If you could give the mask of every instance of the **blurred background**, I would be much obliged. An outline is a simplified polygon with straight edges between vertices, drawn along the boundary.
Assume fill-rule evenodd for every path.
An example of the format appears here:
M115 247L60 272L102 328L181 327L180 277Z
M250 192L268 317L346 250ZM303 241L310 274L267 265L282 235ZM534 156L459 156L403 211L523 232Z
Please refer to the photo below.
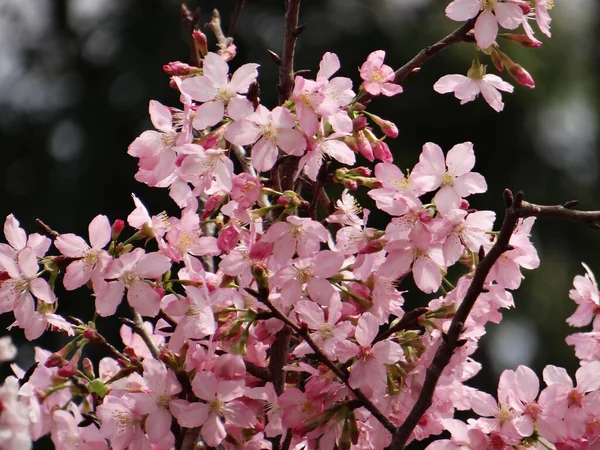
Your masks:
M166 192L135 183L136 161L127 155L127 147L142 131L151 128L147 105L151 98L178 107L178 98L161 66L170 61L188 61L188 42L181 25L179 0L3 0L0 4L0 146L3 154L0 169L0 218L13 213L28 232L36 231L34 220L38 217L59 232L74 232L87 238L87 225L99 213L124 220L133 209L130 192L140 196L152 213L177 211ZM488 193L469 198L473 207L494 210L502 218L502 189L524 190L527 201L551 205L578 198L581 209L600 209L598 150L598 46L598 3L593 0L556 0L552 14L552 41L537 32L544 45L537 51L501 41L502 50L532 73L538 87L533 90L515 84L515 94L504 94L505 110L498 115L481 99L461 107L453 96L436 94L431 87L440 76L450 73L466 74L475 53L472 44L456 45L424 65L420 74L405 80L403 95L375 99L370 110L397 123L401 135L389 143L401 168L413 167L425 141L437 142L446 150L466 140L474 142L477 161L475 169L488 179ZM563 365L573 374L577 366L573 350L563 342L566 335L580 330L570 329L564 321L576 308L568 296L574 275L583 273L582 260L600 275L600 233L578 224L539 220L534 229L534 239L542 262L539 269L527 275L521 289L514 293L517 308L505 313L505 320L499 326L490 326L476 357L486 367L472 382L494 392L500 372L527 363L539 373L546 364ZM311 69L313 78L324 51L337 52L343 65L340 74L359 82L358 69L372 50L384 49L387 53L386 63L397 69L425 46L439 40L459 25L443 16L448 1L418 0L326 0L303 2L300 21L307 25L298 45L295 69ZM248 0L234 36L238 51L233 68L247 62L259 62L263 104L276 106L275 84L278 71L265 50L281 51L283 36L283 1ZM91 318L93 303L91 297L61 294L61 310ZM219 7L227 29L236 0L186 2L191 9L201 5L205 24L213 7ZM12 334L19 347L19 364L25 368L32 363L33 349L17 329ZM59 335L44 344L56 351L64 342ZM13 318L2 317L2 330ZM489 73L496 73L488 60Z

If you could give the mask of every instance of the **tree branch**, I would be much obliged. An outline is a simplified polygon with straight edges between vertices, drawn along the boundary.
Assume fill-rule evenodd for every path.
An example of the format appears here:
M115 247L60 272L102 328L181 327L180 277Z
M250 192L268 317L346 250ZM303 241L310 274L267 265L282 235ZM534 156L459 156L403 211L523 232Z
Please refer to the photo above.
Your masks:
M468 32L473 29L477 16L466 21L463 25L447 36L438 42L423 49L413 58L395 72L395 76L394 83L399 84L417 68L421 66L435 55L444 49L459 42L463 41Z
M231 43L232 39L225 36L222 30L221 23L220 13L217 9L213 9L213 13L211 19L211 21L205 24L204 27L212 32L215 36L217 40L217 46L219 50L217 52L219 55L223 53L223 51L227 49Z
M572 201L563 205L545 206L533 204L523 201L523 194L520 190L514 197L510 190L506 189L504 193L506 208L505 217L496 241L488 254L483 257L478 265L468 290L451 323L448 332L442 340L430 366L428 367L422 389L415 404L404 422L394 434L389 450L400 450L404 448L412 432L419 421L431 405L436 385L444 369L448 364L456 348L463 345L459 338L463 330L464 324L479 295L485 291L484 284L491 269L504 252L510 249L509 242L518 222L519 218L536 217L547 217L564 219L587 224L595 228L600 228L600 211L581 211L569 209L577 203Z
M279 68L279 83L278 87L279 93L279 105L282 105L290 96L293 88L294 80L294 54L297 39L303 28L298 26L299 16L300 0L286 0L285 25L285 33L283 50L281 60L281 64Z
M246 1L247 0L237 0L236 6L234 10L230 25L228 31L227 35L232 38L237 26L242 11L245 5Z
M131 315L132 313L133 320L126 319L122 319L123 323L130 327L134 332L140 336L151 353L154 358L158 360L160 351L154 342L146 331L143 325L143 321L139 313L132 307L130 307Z

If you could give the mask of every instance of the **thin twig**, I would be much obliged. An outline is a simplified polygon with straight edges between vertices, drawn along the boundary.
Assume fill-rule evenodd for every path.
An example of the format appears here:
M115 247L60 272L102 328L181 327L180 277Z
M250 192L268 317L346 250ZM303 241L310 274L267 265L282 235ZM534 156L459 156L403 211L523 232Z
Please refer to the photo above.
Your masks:
M242 11L245 5L246 1L247 0L237 0L236 6L234 10L230 25L228 31L227 35L232 38L237 26Z
M225 36L222 30L220 14L218 10L214 9L212 14L211 21L204 25L205 28L210 30L215 36L217 40L218 54L222 54L224 50L228 48L232 41L232 39Z
M371 345L386 339L391 336L396 332L408 329L412 329L416 326L418 326L418 319L429 310L424 307L418 307L405 314L396 324L384 332L376 336Z
M399 84L417 68L421 66L435 55L444 49L459 42L463 41L468 32L472 30L474 26L477 17L467 20L463 25L441 40L434 44L424 48L417 55L395 72L395 76L394 83Z
M190 43L190 60L192 64L197 67L201 67L201 58L197 42L196 41L193 36L193 32L197 27L200 16L200 9L198 6L192 13L186 5L182 3L181 7L182 21L187 32Z
M123 321L126 325L130 327L134 332L140 336L151 353L155 359L159 359L159 355L160 351L144 327L142 318L138 312L131 306L130 309L133 319L132 321L125 319Z

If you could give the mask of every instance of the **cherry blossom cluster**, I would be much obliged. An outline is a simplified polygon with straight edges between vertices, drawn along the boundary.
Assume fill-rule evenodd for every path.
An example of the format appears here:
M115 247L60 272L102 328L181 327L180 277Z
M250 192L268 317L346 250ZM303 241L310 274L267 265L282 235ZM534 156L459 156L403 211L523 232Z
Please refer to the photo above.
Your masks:
M155 129L143 132L130 146L128 153L138 160L137 180L151 187L167 188L180 213L150 212L135 194L133 212L124 220L98 215L90 222L88 237L58 232L43 224L41 232L28 235L12 214L4 223L5 244L0 244L0 312L15 315L12 327L22 329L26 338L33 341L49 330L67 335L70 342L55 353L36 347L35 364L27 371L13 364L13 375L0 388L0 447L21 450L48 433L57 449L167 450L195 449L197 442L214 449L384 449L393 444L396 430L406 422L422 392L432 365L476 279L481 262L496 246L503 231L494 231L495 212L471 210L467 198L488 190L484 177L475 171L474 144L458 143L446 151L433 142L426 142L413 168L403 171L395 164L387 140L400 134L395 124L368 111L370 100L377 95L392 97L403 91L382 50L372 52L358 71L361 81L356 91L350 78L335 76L341 65L335 53L324 54L314 79L297 75L286 99L271 109L260 103L257 63L229 69L236 50L231 42L217 53L207 51L205 35L196 30L193 35L199 50L198 66L173 61L164 67L182 105L173 108L151 100L148 110ZM476 303L461 328L460 341L440 376L429 407L409 435L412 442L450 431L452 437L432 443L429 449L540 448L571 448L592 443L598 437L598 361L587 349L596 338L570 337L585 365L577 372L575 389L565 370L549 365L543 375L547 387L540 394L538 377L528 368L503 372L497 400L464 384L481 370L472 357L488 322L500 323L503 309L514 307L512 291L519 288L524 274L541 263L529 237L536 217L522 217L511 231L506 249L488 270ZM541 31L548 34L547 2L456 0L446 10L451 19L475 19L474 40L510 71L508 60L494 42L496 21L511 30L522 24L527 34L512 40L534 42L527 15L535 10ZM590 272L577 280L572 297L580 306L570 323L585 326L598 309L598 289ZM94 317L64 319L55 288L61 284L67 291L84 290L96 306ZM498 111L501 100L486 84L504 88L475 61L470 72L479 80L456 95L465 103L480 93ZM417 290L434 296L424 306L408 311L403 301ZM121 318L120 344L109 343L101 330ZM384 230L369 226L370 208L390 217ZM13 359L16 351L8 339L0 340L0 362ZM112 355L95 362L84 356L86 347L97 346ZM455 411L471 410L480 417L464 423L453 418ZM371 204L360 206L353 192L359 189L367 192ZM437 82L437 91L449 88L451 79Z

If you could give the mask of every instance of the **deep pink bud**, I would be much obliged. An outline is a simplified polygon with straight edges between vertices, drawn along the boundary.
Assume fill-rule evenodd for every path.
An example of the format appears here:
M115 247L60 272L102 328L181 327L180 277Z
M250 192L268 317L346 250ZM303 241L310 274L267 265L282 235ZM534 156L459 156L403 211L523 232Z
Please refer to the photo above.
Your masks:
M369 177L370 176L372 172L370 168L363 166L359 166L353 168L348 171L348 175L365 177Z
M229 226L222 229L219 233L217 239L217 247L222 251L228 254L235 248L239 240L239 232L233 226Z
M353 119L353 130L358 131L363 130L367 125L367 120L365 116L361 115Z
M399 133L397 128L395 124L390 121L373 114L369 114L369 116L380 128L383 133L387 136L392 138L396 138Z
M374 157L372 147L362 130L354 134L357 139L358 150L361 155L371 162L374 162Z
M202 55L202 56L206 56L208 52L208 46L207 39L206 35L199 30L195 30L192 32L192 36L197 45L198 49Z
M226 130L226 126L222 126L212 131L205 136L195 142L206 149L217 148L223 138L224 134Z
M359 254L369 254L376 253L380 251L384 248L386 244L386 240L372 240L367 243L363 248L362 247L358 253Z
M124 228L125 224L123 220L119 219L116 219L111 228L111 236L112 240L117 240L121 233Z
M500 35L502 37L512 41L524 47L529 48L538 48L542 45L541 41L531 39L530 37L525 34L504 33Z
M426 224L431 222L433 218L433 211L430 209L426 209L422 211L421 211L419 215L419 219L421 222Z
M75 364L72 363L74 362L69 362L60 368L57 372L57 373L60 377L69 378L73 376L77 370Z
M510 67L507 67L508 73L520 84L527 87L531 88L535 88L535 82L530 74L520 65L516 63Z
M349 179L344 179L343 182L344 187L345 187L350 190L357 190L358 188L358 184L355 180Z
M218 193L212 195L206 200L205 205L205 209L202 215L202 220L205 220L212 215L216 211L219 206L221 202L225 197L226 194Z
M64 358L58 353L54 353L48 357L44 364L44 366L48 368L57 367L61 367L64 363Z
M186 76L199 70L198 68L179 61L174 61L167 64L163 65L163 71L172 76Z
M393 163L393 157L390 150L388 145L384 141L380 140L373 146L373 151L375 158L382 161L386 163Z
M459 208L464 210L468 210L469 208L469 203L466 199L462 199L461 202L460 206Z

